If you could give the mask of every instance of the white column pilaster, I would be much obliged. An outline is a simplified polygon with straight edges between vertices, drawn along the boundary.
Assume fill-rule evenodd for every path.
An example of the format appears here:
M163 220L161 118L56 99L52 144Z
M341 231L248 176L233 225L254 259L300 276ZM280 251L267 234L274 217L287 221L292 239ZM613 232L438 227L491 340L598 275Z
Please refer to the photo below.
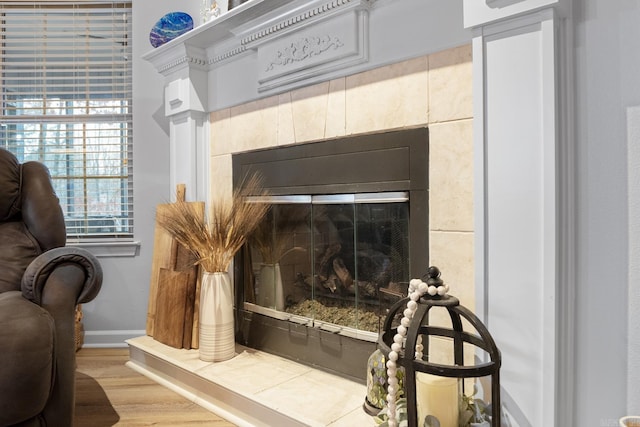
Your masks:
M170 116L170 184L173 190L172 197L175 198L175 189L178 184L186 184L186 201L206 201L209 194L209 171L208 164L209 154L208 131L208 115L200 111L189 110Z
M209 178L210 174L208 165L210 149L209 142L209 118L207 110L207 70L202 64L204 60L193 60L185 63L174 72L166 75L166 83L164 92L165 112L170 121L170 182L174 198L176 185L186 184L186 201L207 201L209 194ZM194 53L192 49L187 49L194 58L204 55L200 49Z
M539 426L570 425L573 403L568 393L573 385L573 370L567 363L574 348L565 341L573 326L571 245L575 235L568 220L573 201L565 198L572 171L568 164L568 145L566 108L563 81L565 51L561 46L564 21L560 16L560 1L525 0L508 2L510 6L498 7L495 2L465 1L465 22L473 26L475 188L477 313L484 320L502 352L503 362L501 373L502 399L508 413L517 426Z

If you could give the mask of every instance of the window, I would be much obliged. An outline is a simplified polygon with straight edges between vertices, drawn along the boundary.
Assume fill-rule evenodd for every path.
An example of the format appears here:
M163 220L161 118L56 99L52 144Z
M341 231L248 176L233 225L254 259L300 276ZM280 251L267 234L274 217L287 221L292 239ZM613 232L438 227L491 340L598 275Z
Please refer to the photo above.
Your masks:
M4 2L0 11L0 86L1 93L0 144L14 153L21 162L32 160L43 162L49 167L56 191L64 211L69 238L83 240L94 238L131 238L133 234L132 136L132 82L131 3L113 2L70 3L72 2Z

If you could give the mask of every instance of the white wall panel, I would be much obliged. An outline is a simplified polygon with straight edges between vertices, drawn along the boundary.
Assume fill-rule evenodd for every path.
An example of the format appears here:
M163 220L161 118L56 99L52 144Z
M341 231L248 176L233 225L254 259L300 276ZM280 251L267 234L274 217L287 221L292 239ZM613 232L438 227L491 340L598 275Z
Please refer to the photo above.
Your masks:
M628 179L629 219L629 252L628 259L629 263L628 318L628 344L627 410L627 414L640 414L640 264L637 260L640 260L640 105L627 108Z
M478 112L482 112L482 125L476 128L476 145L483 154L477 157L477 168L483 182L475 190L482 192L478 214L482 229L478 243L480 280L485 286L479 292L480 310L502 353L501 382L505 407L516 425L526 426L554 425L555 390L556 288L556 111L554 74L555 64L553 16L541 17L543 21L536 22L535 18L516 21L485 30L484 37L474 43L474 68L484 77L475 81L481 88L475 100Z

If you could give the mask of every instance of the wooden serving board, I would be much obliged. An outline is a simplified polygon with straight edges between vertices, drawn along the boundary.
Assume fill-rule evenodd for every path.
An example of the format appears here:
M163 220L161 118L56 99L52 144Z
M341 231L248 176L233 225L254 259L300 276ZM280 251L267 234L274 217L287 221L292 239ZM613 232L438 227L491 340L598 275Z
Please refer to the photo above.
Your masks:
M156 332L156 321L160 281L165 279L169 274L165 272L160 278L162 269L181 272L190 270L190 282L187 291L187 297L189 301L189 305L185 307L185 314L188 323L191 316L191 334L184 333L184 348L198 348L197 332L199 291L197 287L200 281L197 267L192 265L193 260L188 251L177 243L166 230L156 222L154 233L154 250L152 260L150 285L146 326L146 334L155 338ZM188 202L204 219L205 211L205 202L199 201L197 202ZM165 215L170 207L169 203L157 205L156 216ZM176 199L184 201L185 193L185 186L181 183L177 188L177 195ZM185 335L190 335L190 346L185 345L189 339ZM183 324L183 330L189 328L189 324Z
M195 330L196 341L194 343L194 316L196 309L196 297L199 272L199 268L195 264L194 256L182 245L178 245L176 259L175 270L188 274L188 279L186 283L186 288L184 304L184 322L182 338L182 348L188 349L197 348L197 327ZM201 206L196 206L204 211L204 204Z
M186 321L185 317L187 297L187 290L194 274L192 270L179 271L161 268L159 275L156 318L154 324L155 335L153 339L175 348L182 348L183 342L184 329Z
M161 269L173 269L172 247L176 244L170 234L156 222L154 233L154 241L150 283L146 329L147 335L154 337L154 327L156 312L159 278ZM157 217L166 213L168 209L168 204L157 205L156 212Z

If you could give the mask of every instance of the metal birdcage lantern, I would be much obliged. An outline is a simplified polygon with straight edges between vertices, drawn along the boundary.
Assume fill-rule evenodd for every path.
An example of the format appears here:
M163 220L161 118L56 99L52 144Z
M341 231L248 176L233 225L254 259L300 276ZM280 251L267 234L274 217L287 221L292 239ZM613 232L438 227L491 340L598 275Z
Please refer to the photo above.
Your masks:
M405 410L409 427L477 427L501 426L500 383L499 372L501 364L501 355L492 337L482 322L468 309L461 305L458 299L447 294L449 288L440 277L440 270L436 267L429 267L426 280L414 279L410 282L409 295L392 306L386 318L377 344L387 360L388 385L386 424L390 427L398 426ZM404 369L404 385L401 389L395 379L398 369Z

